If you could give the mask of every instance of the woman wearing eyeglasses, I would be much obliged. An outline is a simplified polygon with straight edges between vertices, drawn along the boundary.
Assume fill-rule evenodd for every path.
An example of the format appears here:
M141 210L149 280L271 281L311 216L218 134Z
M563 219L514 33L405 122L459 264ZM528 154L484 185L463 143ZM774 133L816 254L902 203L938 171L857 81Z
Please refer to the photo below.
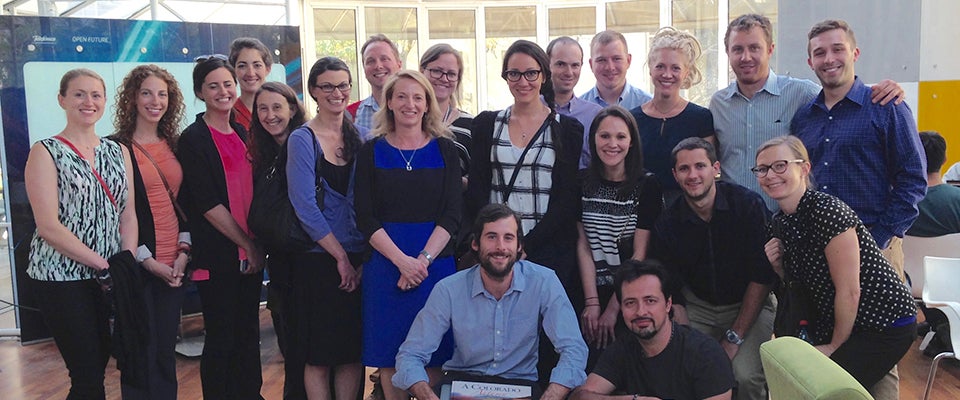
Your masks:
M654 88L653 99L630 111L637 122L643 149L645 166L656 175L662 186L667 205L680 196L681 190L672 174L671 151L681 141L689 137L701 137L715 145L712 113L708 110L683 98L680 93L680 89L688 89L701 81L702 75L696 63L701 54L701 47L697 38L686 32L681 32L669 26L658 31L652 41L647 60L650 77Z
M769 140L758 149L753 170L763 191L778 203L780 210L773 217L773 237L765 246L766 255L777 273L799 282L806 287L817 312L810 319L809 335L817 349L841 366L866 388L870 389L901 359L916 337L916 307L907 287L903 285L860 219L850 207L837 198L813 189L809 156L802 142L794 136L783 136Z
M461 53L448 44L442 43L429 47L420 60L420 70L428 79L436 93L438 105L443 116L442 123L450 129L454 136L460 158L461 173L465 190L469 169L469 150L471 142L471 136L470 129L473 119L472 115L458 108L458 102L462 94L463 62Z
M205 103L205 112L198 114L196 120L182 132L179 142L177 155L183 169L182 202L191 226L193 256L192 265L197 269L192 276L199 290L206 332L200 370L203 397L209 399L243 399L258 398L262 381L259 346L259 303L265 257L264 252L253 239L246 222L253 193L253 174L246 145L247 132L241 125L232 121L230 115L237 97L236 89L237 79L233 68L221 54L198 60L193 71L193 88L195 96Z
M293 131L287 145L288 156L286 166L289 197L304 230L317 244L309 251L292 255L293 316L298 338L293 351L305 361L303 379L308 399L354 400L359 392L363 367L360 362L361 339L360 271L361 256L365 248L365 239L358 229L354 204L354 194L356 155L367 132L359 130L347 117L345 112L352 85L351 75L346 63L335 57L323 57L313 65L308 76L309 94L317 102L317 115L304 125ZM323 188L322 199L317 199L316 183L318 179ZM331 374L335 383L335 394L330 385ZM317 176L317 163L321 175Z
M548 56L537 44L522 39L513 43L505 53L501 76L505 80L515 102L504 110L483 112L476 117L472 129L471 167L465 202L471 219L485 204L504 203L520 215L524 238L523 252L528 260L554 269L576 309L583 307L576 251L578 235L576 222L579 218L579 189L577 181L578 164L583 140L583 127L576 119L556 113ZM556 362L556 352L541 350L541 377L548 378L550 373L543 367Z

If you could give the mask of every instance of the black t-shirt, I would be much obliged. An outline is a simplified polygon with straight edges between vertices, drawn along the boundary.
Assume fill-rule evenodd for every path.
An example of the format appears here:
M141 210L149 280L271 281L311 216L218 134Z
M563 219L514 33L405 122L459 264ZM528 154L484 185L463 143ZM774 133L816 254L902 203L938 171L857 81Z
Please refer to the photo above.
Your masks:
M733 388L734 380L731 362L717 341L687 326L674 323L672 336L669 345L659 354L649 358L644 356L642 348L636 337L631 333L622 334L601 356L592 373L599 375L613 384L616 388L616 394L637 394L641 396L652 396L664 399L703 399L724 393Z

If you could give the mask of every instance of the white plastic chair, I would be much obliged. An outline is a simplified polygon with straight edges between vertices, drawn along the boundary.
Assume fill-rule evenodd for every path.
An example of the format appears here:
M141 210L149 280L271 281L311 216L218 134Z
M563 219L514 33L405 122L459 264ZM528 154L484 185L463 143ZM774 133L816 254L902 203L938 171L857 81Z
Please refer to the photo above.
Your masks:
M927 400L931 391L939 362L946 357L960 359L956 354L955 347L960 341L960 258L943 258L926 256L924 260L924 284L922 292L922 298L927 307L940 309L947 317L950 328L951 346L953 351L944 352L935 356L929 373L923 399Z
M953 234L935 237L930 237L904 236L902 248L904 255L904 270L911 278L911 293L914 298L920 298L922 293L924 278L924 256L930 256L956 258L960 258L960 233Z

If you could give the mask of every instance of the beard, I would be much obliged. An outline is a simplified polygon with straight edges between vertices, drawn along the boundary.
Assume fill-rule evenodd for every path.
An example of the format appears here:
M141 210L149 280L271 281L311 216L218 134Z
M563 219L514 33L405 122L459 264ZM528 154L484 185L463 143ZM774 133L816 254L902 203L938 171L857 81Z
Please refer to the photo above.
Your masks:
M648 340L653 338L659 332L660 328L653 319L649 318L640 317L633 320L630 327L630 331L639 339L644 340ZM649 327L641 328L635 328L635 322L644 319L650 320L651 324Z
M505 264L502 268L498 268L494 263L492 259L493 256L497 256L506 255L503 253L488 253L481 255L479 264L489 277L497 279L502 279L509 275L512 271L513 266L517 259L516 254L509 256Z

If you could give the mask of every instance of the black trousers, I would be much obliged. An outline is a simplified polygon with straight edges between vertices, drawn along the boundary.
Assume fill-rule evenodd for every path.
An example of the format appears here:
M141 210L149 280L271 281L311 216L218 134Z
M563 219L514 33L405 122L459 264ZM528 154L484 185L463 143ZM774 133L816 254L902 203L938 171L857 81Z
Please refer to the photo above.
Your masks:
M262 283L262 274L243 275L232 270L222 273L211 273L210 280L197 282L201 299L206 333L200 367L203 398L209 400L228 399L232 400L261 399L260 392L262 381L259 344L259 302Z
M897 364L912 344L916 336L916 322L905 326L888 328L881 332L856 332L833 353L830 358L852 375L862 385L866 388L870 388L886 375L885 374Z
M178 385L176 371L176 354L175 350L182 305L184 297L184 287L173 288L160 279L145 272L148 275L146 289L143 294L146 307L148 325L147 358L147 387L140 388L125 384L121 385L123 399L177 399Z
M67 400L105 399L104 373L110 354L109 307L106 298L99 285L95 280L88 280L60 282L46 281L33 281L39 294L37 298L39 307L68 369L71 382L71 386Z

